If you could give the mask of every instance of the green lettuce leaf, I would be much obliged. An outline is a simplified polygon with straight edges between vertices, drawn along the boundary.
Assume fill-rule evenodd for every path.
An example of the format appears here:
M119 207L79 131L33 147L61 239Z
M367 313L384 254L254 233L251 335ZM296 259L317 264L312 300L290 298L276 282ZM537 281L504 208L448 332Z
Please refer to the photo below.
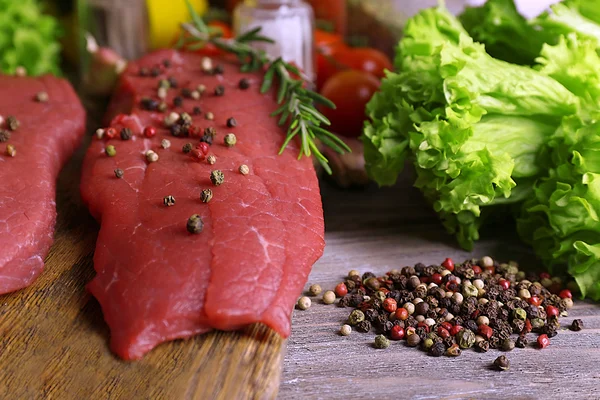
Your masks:
M364 138L367 173L381 185L392 185L408 159L414 163L417 174L416 185L439 214L448 230L456 235L461 246L470 249L479 236L478 231L483 207L522 201L532 189L533 180L544 172L536 162L536 156L543 144L559 125L562 117L577 112L579 104L577 97L554 79L532 69L495 59L486 53L483 45L476 43L460 29L459 22L442 7L424 10L409 22L409 33L400 44L396 62L399 67L398 73L388 73L379 91L366 107L371 120L365 124ZM518 182L524 186L517 191L519 196L510 197Z
M600 42L600 11L597 0L564 0L551 6L551 10L542 14L529 23L538 31L538 36L542 37L546 43L555 44L560 36L564 36L574 32L578 33L583 36Z
M587 296L600 301L600 122L585 124L577 115L565 119L564 123L548 143L551 152L549 176L539 180L534 189L534 195L524 203L521 215L517 222L518 231L523 240L531 244L538 256L557 272L567 263L568 273L572 275L579 285L583 296Z
M18 66L24 66L29 75L35 76L47 73L60 74L59 63L60 47L58 41L60 30L57 22L54 18L42 14L39 2L35 0L0 0L0 71L9 74L13 74Z
M545 44L540 56L536 61L540 64L537 68L542 74L552 77L581 99L583 106L591 111L600 110L600 57L597 52L597 44L596 40L583 37L575 33L571 33L566 36L561 36L556 45Z
M494 57L508 62L525 65L532 65L539 54L545 42L545 36L538 33L518 11L513 0L488 0L482 7L467 7L459 18L467 31L475 41L485 44L487 52Z

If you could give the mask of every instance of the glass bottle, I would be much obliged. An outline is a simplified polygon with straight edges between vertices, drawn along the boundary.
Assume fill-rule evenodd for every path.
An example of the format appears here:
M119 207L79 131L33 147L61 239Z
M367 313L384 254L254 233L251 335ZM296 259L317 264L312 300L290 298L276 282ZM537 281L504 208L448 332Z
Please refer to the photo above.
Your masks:
M273 39L276 43L255 43L254 47L265 50L272 57L282 57L285 61L294 63L313 81L315 77L313 46L314 15L311 6L302 0L257 0L240 4L234 10L234 30L238 35L260 26L262 35Z

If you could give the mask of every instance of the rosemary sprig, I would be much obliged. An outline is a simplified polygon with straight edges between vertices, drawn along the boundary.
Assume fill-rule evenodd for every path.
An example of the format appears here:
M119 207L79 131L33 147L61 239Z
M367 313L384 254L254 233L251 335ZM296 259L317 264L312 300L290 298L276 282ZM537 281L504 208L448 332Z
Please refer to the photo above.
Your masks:
M316 108L318 104L335 109L335 104L321 95L305 87L306 76L295 66L279 58L274 59L268 56L265 51L253 48L252 43L261 42L274 43L271 39L260 35L261 27L257 28L231 39L222 38L219 34L206 25L187 0L186 0L192 19L192 23L185 23L181 26L191 36L186 38L182 35L178 46L189 45L199 48L209 43L227 52L235 55L241 63L241 71L246 72L266 70L260 92L265 93L273 88L275 82L277 87L277 101L280 107L270 115L279 117L279 125L287 125L287 136L280 150L279 155L283 152L292 139L299 136L300 150L298 157L314 155L327 173L332 173L327 159L318 148L316 139L340 154L351 151L349 147L338 137L322 126L330 126L330 121Z

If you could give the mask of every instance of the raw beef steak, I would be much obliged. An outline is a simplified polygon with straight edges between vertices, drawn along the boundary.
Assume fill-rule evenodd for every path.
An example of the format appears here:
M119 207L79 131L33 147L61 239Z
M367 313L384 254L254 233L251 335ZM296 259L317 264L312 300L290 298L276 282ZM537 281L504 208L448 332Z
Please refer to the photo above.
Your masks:
M49 76L38 78L0 76L0 115L4 121L0 126L0 210L0 294L18 290L31 284L43 269L45 257L52 243L56 215L55 202L56 178L62 166L80 143L85 127L85 111L69 83L64 80Z
M281 155L277 155L286 133L269 114L277 108L272 94L260 95L261 74L240 74L238 64L219 59L221 72L207 71L200 55L166 50L148 55L129 65L121 80L109 109L110 129L105 129L102 140L95 140L89 149L84 164L81 190L91 212L101 224L94 260L97 275L88 287L100 303L111 332L111 347L123 359L137 359L161 342L187 337L214 329L236 330L254 322L263 322L284 336L289 335L291 311L314 262L322 255L324 244L324 226L318 182L310 159L297 160L298 148L293 142ZM165 128L165 118L173 112L189 114L193 121L170 129ZM188 217L197 214L204 220L201 233L187 232ZM160 112L159 88L167 86L166 112ZM224 183L218 186L211 182L211 172L216 170L224 173ZM235 133L237 141L234 146L226 146L224 140L226 133ZM207 154L217 156L213 166L203 157L202 146L209 150ZM200 198L203 189L212 189L212 199L205 203ZM159 158L155 161L145 155L151 149ZM106 154L107 146L114 146L114 156ZM250 170L246 176L239 171L242 164ZM193 146L189 154L182 149L188 142ZM165 139L170 140L170 146L160 144ZM148 127L156 128L155 137Z

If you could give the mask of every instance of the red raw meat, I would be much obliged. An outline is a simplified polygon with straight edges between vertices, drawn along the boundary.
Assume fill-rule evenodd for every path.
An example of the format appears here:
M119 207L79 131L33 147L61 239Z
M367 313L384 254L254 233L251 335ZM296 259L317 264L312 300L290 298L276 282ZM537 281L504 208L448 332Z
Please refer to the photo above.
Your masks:
M291 311L314 262L322 255L324 244L324 222L317 178L310 158L297 159L298 147L292 143L281 156L277 155L286 133L269 114L277 108L272 94L260 95L261 74L240 74L238 65L221 59L225 73L213 75L201 71L201 55L165 50L148 55L128 66L115 93L107 118L118 131L125 125L133 131L133 139L94 140L85 158L82 181L82 196L101 225L94 260L97 275L88 287L100 303L111 332L111 348L123 359L138 359L161 342L187 337L214 329L236 330L254 322L263 322L284 336L289 336ZM185 143L199 144L199 137L175 137L164 127L163 118L171 111L193 113L193 107L201 107L203 114L193 116L194 125L202 131L208 127L215 127L218 133L209 152L218 158L214 166L182 152ZM178 89L170 89L166 101L170 108L165 114L147 111L139 105L143 97L157 98L158 81L170 76L177 80ZM173 107L173 99L185 88L195 89L201 83L207 88L200 100L185 98L182 107ZM199 234L188 234L185 223L192 214L202 215L205 230ZM140 67L151 69L165 60L171 65L158 77L141 77ZM225 183L218 187L211 185L210 172L216 168L225 173ZM224 135L230 131L237 135L237 144L229 149L223 143ZM201 203L200 194L205 187L213 190L214 198L207 204ZM156 163L148 163L143 154L151 148L160 156ZM157 135L147 139L141 132L146 125L156 127ZM104 149L109 143L116 147L116 157L105 156ZM162 201L167 195L175 196L176 206L166 207ZM246 90L239 89L238 81L248 78L252 86ZM216 96L213 91L219 85L225 86L224 96ZM172 147L163 150L159 143L167 137ZM243 163L251 169L245 177L238 170ZM235 117L238 126L227 128L226 120ZM114 172L117 168L124 171L123 179L116 178ZM214 121L205 119L205 112L214 113Z
M0 230L0 295L29 286L43 270L45 257L52 243L56 215L55 202L56 180L60 169L79 144L85 129L85 111L69 83L64 80L49 76L35 78L0 76L0 113L3 117L14 116L20 123L19 128L12 133L9 140L0 144ZM46 103L34 101L38 92L47 92L49 99ZM9 157L5 151L8 144L12 144L17 150L16 157Z

